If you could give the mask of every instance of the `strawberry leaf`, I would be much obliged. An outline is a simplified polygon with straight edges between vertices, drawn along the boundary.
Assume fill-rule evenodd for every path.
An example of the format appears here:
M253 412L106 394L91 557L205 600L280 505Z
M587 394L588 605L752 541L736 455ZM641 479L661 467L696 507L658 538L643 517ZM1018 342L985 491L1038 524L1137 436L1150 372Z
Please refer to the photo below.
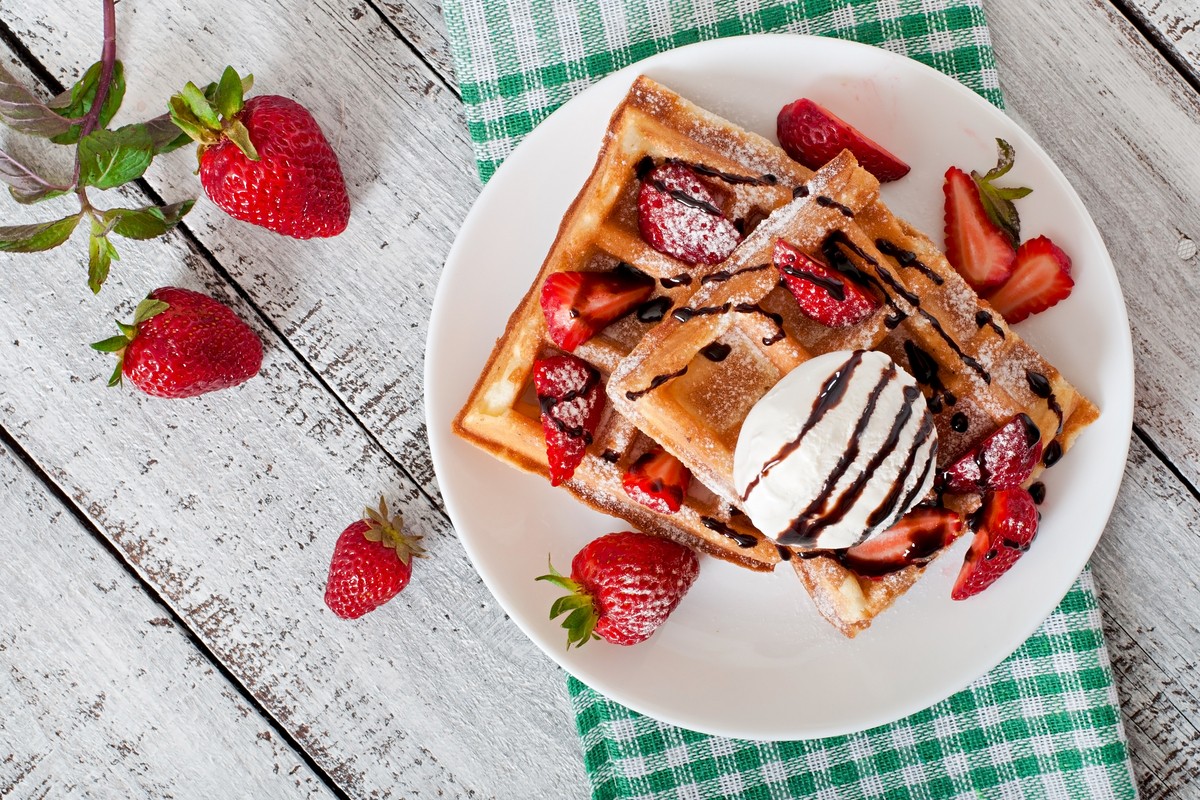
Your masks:
M135 326L150 319L166 310L171 306L164 301L150 298L146 298L139 303L135 310L133 322Z
M170 152L188 143L192 138L172 121L170 115L165 114L147 121L144 126L151 139L154 156Z
M76 120L85 116L93 106L99 85L102 68L101 63L97 62L87 69L83 77L69 90L51 101L51 106L58 108L63 116ZM125 82L122 62L116 61L113 66L112 80L99 115L96 128L105 129L120 107L125 93ZM51 138L55 143L69 145L80 141L82 131L81 124L69 125L68 131Z
M57 185L43 178L9 154L0 149L0 180L8 184L12 195L19 203L28 204L53 197L59 196L70 190L69 186Z
M188 110L202 125L211 130L220 130L221 124L217 112L213 105L201 90L193 83L189 81L179 95Z
M153 206L138 209L117 208L105 212L103 218L113 233L126 238L146 240L161 236L179 223L183 216L189 212L194 204L195 200L188 200L161 207Z
M229 122L224 131L226 137L230 140L252 161L259 161L260 157L257 152L250 138L249 132L240 120L234 119Z
M971 171L971 176L977 186L982 204L989 218L1005 235L1015 248L1020 243L1020 219L1015 206L1012 201L1026 196L1033 190L1027 187L1000 187L995 185L993 181L1006 175L1012 168L1015 158L1015 151L1009 143L997 137L998 155L997 165L982 176L976 171Z
M153 159L153 143L143 124L123 127L115 131L97 130L89 134L79 143L78 154L80 167L79 180L81 185L105 189L113 188L140 177Z
M118 352L124 349L128 345L129 341L124 335L118 335L93 343L89 346L95 350L102 352Z
M71 122L35 96L6 69L0 65L0 122L22 133L45 138L51 138L62 134L70 130L72 126Z
M68 240L82 216L82 211L71 216L48 222L16 226L0 226L0 252L36 252L48 250L60 245Z
M244 105L244 99L242 81L232 66L227 66L219 82L215 95L215 104L220 114L226 118L231 118L241 111Z

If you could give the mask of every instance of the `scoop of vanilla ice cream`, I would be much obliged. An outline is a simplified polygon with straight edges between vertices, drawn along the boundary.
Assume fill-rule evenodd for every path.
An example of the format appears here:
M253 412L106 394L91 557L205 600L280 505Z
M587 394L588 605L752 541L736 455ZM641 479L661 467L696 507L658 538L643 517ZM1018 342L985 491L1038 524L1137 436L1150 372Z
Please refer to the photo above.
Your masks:
M782 544L806 548L837 549L851 547L888 528L929 493L934 480L937 434L917 381L884 353L873 351L838 351L815 357L791 371L750 410L740 432L734 455L734 481L750 520L764 533Z

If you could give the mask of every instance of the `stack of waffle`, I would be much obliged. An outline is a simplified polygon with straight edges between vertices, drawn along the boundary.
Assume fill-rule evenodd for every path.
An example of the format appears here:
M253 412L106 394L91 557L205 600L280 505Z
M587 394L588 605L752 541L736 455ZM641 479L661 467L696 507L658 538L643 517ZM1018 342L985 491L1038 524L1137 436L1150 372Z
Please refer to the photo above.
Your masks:
M857 576L831 555L800 557L759 533L744 514L732 477L733 452L742 422L752 406L789 371L813 356L839 349L881 349L922 382L939 433L939 469L1017 413L1029 413L1050 449L1064 452L1097 410L982 302L925 236L891 214L879 199L878 182L845 152L815 174L791 161L777 146L695 106L645 77L638 79L611 119L595 168L567 213L544 265L498 342L454 429L459 435L519 468L548 476L546 447L531 377L534 361L557 352L538 301L543 282L555 271L634 268L658 280L655 294L642 309L615 322L573 352L598 370L611 400L586 455L564 486L584 503L648 530L752 569L769 570L788 558L823 616L847 635L856 635L915 581L924 567L913 565L878 579ZM724 263L710 266L684 264L649 247L638 232L637 198L644 166L669 160L687 163L728 192L727 214L748 234ZM829 329L802 315L771 261L778 238L873 287L884 301L877 313L851 328ZM638 457L658 443L693 471L692 487L678 513L660 514L634 501L623 490L622 475ZM978 504L977 496L944 497L942 502L966 514Z

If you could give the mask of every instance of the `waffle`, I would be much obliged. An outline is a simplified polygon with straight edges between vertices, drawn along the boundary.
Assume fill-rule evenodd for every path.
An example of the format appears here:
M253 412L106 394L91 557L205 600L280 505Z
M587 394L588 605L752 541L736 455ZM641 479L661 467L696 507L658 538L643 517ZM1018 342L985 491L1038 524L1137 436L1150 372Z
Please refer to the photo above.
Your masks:
M625 417L677 457L714 493L736 507L741 501L733 482L733 455L741 425L748 411L782 376L811 357L836 350L875 349L887 353L921 382L939 436L938 468L945 467L1018 412L1031 415L1050 451L1066 452L1079 432L1097 417L1099 411L1025 342L968 286L928 238L892 214L879 198L879 183L845 151L797 189L798 199L759 226L720 267L729 280L705 284L648 335L611 373L606 387L612 404ZM845 273L859 273L886 298L880 309L859 325L835 330L805 318L772 265L774 242L781 238ZM848 571L832 553L797 553L791 563L824 617L848 637L857 634L913 584L925 567L915 564L875 580ZM979 496L944 496L944 505L965 514L979 506Z
M792 199L792 187L807 181L812 173L789 159L779 147L694 105L647 78L640 77L613 114L592 173L566 213L540 273L509 320L467 402L454 421L455 433L518 468L548 477L546 447L530 375L534 361L559 351L549 337L539 301L542 284L551 273L566 270L607 270L625 263L657 279L655 294L643 308L682 305L714 267L696 267L654 251L640 237L637 218L638 168L648 156L657 163L674 158L704 170L730 195L729 217L750 228ZM624 491L621 478L630 464L655 444L609 404L584 458L564 487L580 500L598 510L624 519L639 529L661 535L755 570L772 570L780 560L780 550L750 526L745 517L695 481L679 513L662 515L632 501ZM631 313L579 347L572 353L597 369L604 380L653 326Z

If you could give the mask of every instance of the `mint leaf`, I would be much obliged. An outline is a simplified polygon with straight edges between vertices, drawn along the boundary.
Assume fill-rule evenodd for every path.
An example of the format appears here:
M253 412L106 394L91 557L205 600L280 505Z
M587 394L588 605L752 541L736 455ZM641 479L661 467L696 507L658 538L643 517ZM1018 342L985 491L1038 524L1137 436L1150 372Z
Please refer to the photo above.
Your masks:
M112 232L127 238L138 239L150 239L162 235L176 225L191 210L195 200L187 200L182 202L160 207L152 206L140 209L113 209L105 212L103 219Z
M19 202L26 204L61 195L68 191L71 187L51 183L9 154L0 149L0 181L7 183L14 198Z
M188 143L192 139L172 121L169 114L165 114L147 121L144 126L152 142L154 155L158 155L172 151Z
M51 106L57 108L63 116L73 119L82 118L90 111L95 101L101 70L101 63L97 62L87 69L82 78L69 90L51 101ZM122 61L115 61L113 69L113 78L98 118L97 129L105 129L120 107L125 93L125 81ZM80 141L81 124L69 125L68 131L51 138L58 144L74 144Z
M61 114L57 113L20 83L8 70L0 65L0 122L22 133L47 138L51 138L62 134L72 127L70 121Z
M153 141L143 125L129 125L115 131L97 130L89 134L79 143L78 154L80 166L79 182L83 185L104 189L113 188L140 177L153 160Z
M44 251L59 246L69 238L80 220L82 211L71 216L49 222L16 226L0 226L0 252L35 252Z
M97 294L106 280L113 260L119 260L119 256L115 248L104 235L98 233L94 226L89 242L88 287Z

